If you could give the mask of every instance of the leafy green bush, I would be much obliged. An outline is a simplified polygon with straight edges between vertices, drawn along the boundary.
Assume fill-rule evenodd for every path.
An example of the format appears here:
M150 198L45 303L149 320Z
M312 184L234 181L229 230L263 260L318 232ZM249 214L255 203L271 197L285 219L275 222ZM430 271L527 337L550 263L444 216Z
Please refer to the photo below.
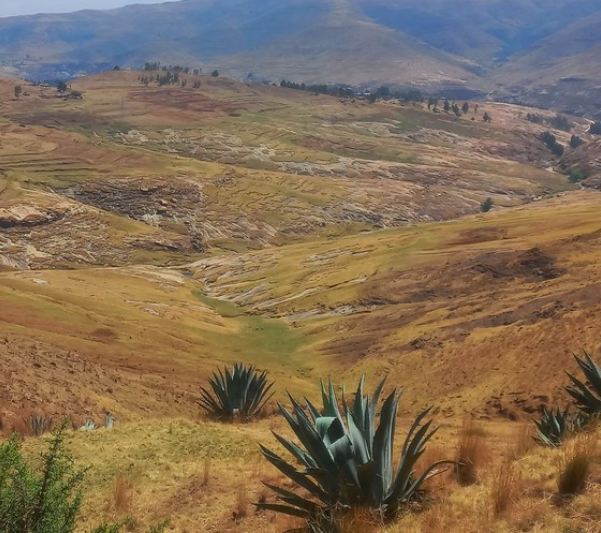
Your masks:
M432 429L432 421L424 422L431 410L423 411L412 423L407 434L396 470L393 465L393 455L397 413L401 394L394 391L385 399L381 408L378 427L376 423L378 404L384 381L379 384L371 399L363 393L364 378L359 383L352 406L347 406L343 396L344 416L341 414L332 381L327 388L322 382L323 411L319 411L308 399L304 408L292 396L293 413L278 403L280 410L301 444L299 445L275 433L276 440L303 466L300 470L261 445L264 457L301 489L300 493L268 484L265 485L276 493L280 503L260 503L259 508L303 518L311 524L330 521L355 509L374 509L385 519L392 519L403 506L419 497L424 482L438 472L440 466L451 461L438 462L427 467L422 475L416 475L415 466L437 428Z
M4 533L68 533L74 531L83 496L81 485L86 472L74 469L71 458L64 452L63 445L65 424L54 431L49 450L42 455L43 464L40 472L35 472L25 461L21 452L21 445L16 436L11 437L8 441L0 445L0 530Z
M572 183L578 183L582 181L587 178L587 173L583 170L579 168L575 168L570 172L569 181Z
M242 363L235 363L232 371L226 368L213 374L209 381L213 394L202 386L200 404L210 415L221 420L233 420L237 418L247 419L258 416L267 402L274 395L269 393L274 383L268 383L266 372L259 374L252 365L247 367Z
M47 451L42 454L42 464L39 470L33 469L23 457L20 440L16 434L4 442L0 442L0 533L73 533L76 528L83 498L83 482L87 471L75 469L72 458L64 449L64 439L68 423L66 421L55 429ZM119 533L125 523L101 525L91 533ZM161 533L166 524L162 524L149 530L149 533Z

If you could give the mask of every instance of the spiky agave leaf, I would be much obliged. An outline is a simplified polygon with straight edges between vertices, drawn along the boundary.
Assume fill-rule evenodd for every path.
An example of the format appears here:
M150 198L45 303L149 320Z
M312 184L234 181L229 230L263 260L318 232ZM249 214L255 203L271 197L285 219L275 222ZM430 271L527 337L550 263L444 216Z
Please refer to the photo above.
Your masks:
M360 378L353 404L344 407L342 416L333 382L321 383L323 411L319 410L308 401L306 407L301 406L291 395L292 412L279 404L280 410L298 440L294 442L274 433L280 444L294 457L299 466L293 465L261 445L261 449L266 459L303 491L302 495L281 488L267 485L276 493L279 503L258 504L260 508L304 518L313 523L319 518L355 507L365 507L376 509L386 516L391 517L420 491L424 483L443 462L431 465L422 476L416 477L414 472L416 464L436 430L430 421L423 423L431 410L422 412L412 424L406 438L397 469L393 470L393 454L396 422L401 392L394 391L384 400L378 421L377 409L384 381L379 384L371 399L364 392L364 378Z
M572 396L580 410L587 415L591 416L595 416L601 413L601 369L595 362L586 350L583 358L574 355L576 362L584 374L588 384L581 381L573 375L568 373L572 385L566 387L566 391Z
M273 395L273 391L270 395L273 384L268 382L266 372L258 373L253 366L246 366L242 363L235 363L231 371L227 368L215 372L209 380L210 390L201 386L200 404L210 415L223 420L230 420L238 416L249 419L258 415Z

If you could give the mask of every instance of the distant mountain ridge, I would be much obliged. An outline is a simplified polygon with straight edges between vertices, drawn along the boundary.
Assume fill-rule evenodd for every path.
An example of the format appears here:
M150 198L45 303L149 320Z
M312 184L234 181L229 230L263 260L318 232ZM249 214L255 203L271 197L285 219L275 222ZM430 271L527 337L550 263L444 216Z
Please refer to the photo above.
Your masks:
M541 102L581 112L595 112L595 108L578 109L567 95L566 79L578 80L588 99L596 101L601 79L601 61L597 46L601 46L601 6L597 0L184 0L162 4L136 5L105 11L84 11L68 14L0 18L0 71L35 79L71 77L103 70L114 64L137 69L146 61L159 60L164 64L184 64L195 67L217 68L228 76L278 81L283 78L301 82L345 83L361 86L384 84L419 87L432 91L465 89L535 103Z

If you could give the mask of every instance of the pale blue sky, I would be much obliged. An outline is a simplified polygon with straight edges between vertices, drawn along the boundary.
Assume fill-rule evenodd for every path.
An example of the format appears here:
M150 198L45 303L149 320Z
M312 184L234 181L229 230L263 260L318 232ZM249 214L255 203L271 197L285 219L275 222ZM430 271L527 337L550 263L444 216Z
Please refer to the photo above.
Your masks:
M139 3L149 4L165 2L167 0L0 0L0 17L41 13L49 13L68 12L85 9L109 9L123 6L128 4Z

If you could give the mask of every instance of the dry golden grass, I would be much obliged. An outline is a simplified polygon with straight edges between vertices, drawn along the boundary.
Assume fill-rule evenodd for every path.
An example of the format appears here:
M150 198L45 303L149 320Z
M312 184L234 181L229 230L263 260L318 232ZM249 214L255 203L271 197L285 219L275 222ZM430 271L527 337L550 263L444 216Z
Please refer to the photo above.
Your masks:
M519 497L520 486L520 482L512 468L511 464L506 461L494 474L494 478L492 482L491 495L493 515L498 518L506 515L512 508Z
M120 475L116 478L110 506L111 508L117 516L125 516L130 514L133 506L134 492L134 483L131 477L122 475Z
M514 460L518 460L532 451L536 444L534 439L535 429L532 423L520 423L515 433L515 441L511 452L511 456Z
M338 532L336 533L377 533L382 531L384 525L379 514L368 509L356 508L339 518L337 522Z
M210 482L211 478L211 459L208 457L206 457L203 466L203 482L204 486L208 486Z
M477 483L481 478L482 474L481 470L490 459L490 452L486 440L486 434L483 428L477 424L475 420L469 416L465 416L463 424L459 436L455 459L457 463L455 467L455 471L457 482L461 485L471 485Z
M558 468L557 485L559 497L569 498L585 492L587 488L591 474L593 456L597 443L595 436L585 434L578 436L565 444L561 452Z

